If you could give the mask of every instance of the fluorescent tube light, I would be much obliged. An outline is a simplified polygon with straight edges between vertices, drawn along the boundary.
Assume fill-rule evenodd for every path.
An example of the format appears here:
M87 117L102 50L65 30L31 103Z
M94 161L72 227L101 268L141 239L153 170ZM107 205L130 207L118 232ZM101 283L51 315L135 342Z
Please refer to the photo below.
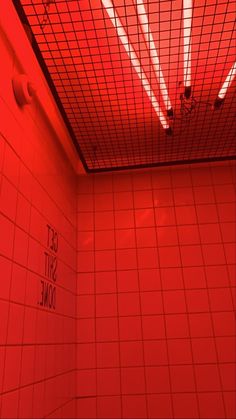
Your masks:
M185 89L184 94L187 99L191 96L191 37L192 15L192 0L183 0L183 26L184 48L184 87Z
M236 74L236 62L234 62L219 92L214 104L214 108L217 109L221 107L224 101L227 91L231 84Z
M139 21L140 22L145 41L149 49L153 66L158 80L159 80L161 92L168 116L173 116L173 111L168 93L166 85L159 60L158 54L152 34L150 30L148 18L143 1L144 0L137 0L137 9Z
M108 14L113 25L116 29L118 35L125 49L125 50L129 57L133 66L137 73L148 96L159 119L162 125L165 130L169 130L169 125L164 115L156 98L149 82L138 58L137 55L129 41L128 37L116 12L111 0L102 0L103 6L105 7Z

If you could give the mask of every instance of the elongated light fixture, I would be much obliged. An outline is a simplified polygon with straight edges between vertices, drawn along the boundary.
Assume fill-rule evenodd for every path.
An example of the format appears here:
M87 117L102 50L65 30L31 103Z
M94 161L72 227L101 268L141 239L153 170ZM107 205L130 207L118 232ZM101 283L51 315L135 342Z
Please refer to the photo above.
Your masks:
M159 119L161 123L167 134L171 134L171 128L168 123L164 115L156 98L148 80L142 68L139 60L132 46L129 42L128 37L116 12L114 8L113 4L111 0L102 0L103 6L105 7L113 25L116 29L118 35L130 59L133 66L137 73L148 96Z
M236 62L234 62L221 88L215 101L214 106L215 109L219 109L222 105L224 101L226 93L232 82L236 74Z
M154 40L152 34L150 30L148 18L143 1L144 0L137 0L137 9L139 22L140 22L145 41L149 49L153 66L158 80L159 80L160 86L161 91L163 99L167 112L167 116L172 117L173 115L173 111L167 89L164 77L162 71L157 51Z
M191 37L192 15L192 0L183 0L183 26L184 48L184 87L185 89L184 94L187 99L191 96Z

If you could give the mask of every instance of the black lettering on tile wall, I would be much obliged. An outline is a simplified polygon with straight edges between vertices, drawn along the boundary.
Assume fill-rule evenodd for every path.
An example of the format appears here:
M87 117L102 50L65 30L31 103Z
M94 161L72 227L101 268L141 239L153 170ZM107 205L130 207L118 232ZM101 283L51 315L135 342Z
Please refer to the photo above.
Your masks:
M41 292L39 304L40 305L49 309L54 310L56 309L56 286L55 286L57 279L57 263L58 241L58 234L54 228L47 224L47 249L44 253L44 274L47 280L41 280Z

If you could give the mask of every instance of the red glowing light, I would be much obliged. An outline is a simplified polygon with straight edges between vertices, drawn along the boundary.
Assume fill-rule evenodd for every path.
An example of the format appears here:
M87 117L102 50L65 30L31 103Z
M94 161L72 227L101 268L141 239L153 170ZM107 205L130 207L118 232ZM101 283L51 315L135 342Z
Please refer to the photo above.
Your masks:
M218 95L218 96L220 99L224 99L228 89L230 86L236 74L236 63L235 61L231 68L222 86Z
M137 8L138 16L146 43L148 47L151 56L152 62L157 78L159 81L163 99L166 109L169 110L172 108L165 81L161 67L157 51L153 37L149 25L148 17L142 0L137 0Z
M102 0L102 2L107 11L113 25L116 29L118 35L130 59L132 64L138 75L147 94L164 129L169 129L169 126L163 113L153 91L145 73L143 70L140 62L135 51L130 43L126 33L118 16L111 0Z
M183 0L183 30L184 52L184 86L188 88L191 87L191 37L192 15L192 0Z

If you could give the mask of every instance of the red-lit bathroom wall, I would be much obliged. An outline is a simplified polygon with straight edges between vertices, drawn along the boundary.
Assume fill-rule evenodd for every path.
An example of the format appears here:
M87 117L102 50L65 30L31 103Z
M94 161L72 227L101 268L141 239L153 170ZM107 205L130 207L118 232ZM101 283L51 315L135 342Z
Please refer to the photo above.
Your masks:
M121 418L235 418L235 325L234 321L235 295L235 188L235 162L227 162L158 169L146 171L80 177L78 184L78 241L77 370L77 418Z
M62 418L75 416L75 344L76 322L75 316L76 294L76 177L46 117L46 114L35 97L31 105L20 108L16 103L12 88L12 76L22 71L6 37L0 36L1 71L0 86L0 273L0 418ZM50 299L46 297L49 291Z

